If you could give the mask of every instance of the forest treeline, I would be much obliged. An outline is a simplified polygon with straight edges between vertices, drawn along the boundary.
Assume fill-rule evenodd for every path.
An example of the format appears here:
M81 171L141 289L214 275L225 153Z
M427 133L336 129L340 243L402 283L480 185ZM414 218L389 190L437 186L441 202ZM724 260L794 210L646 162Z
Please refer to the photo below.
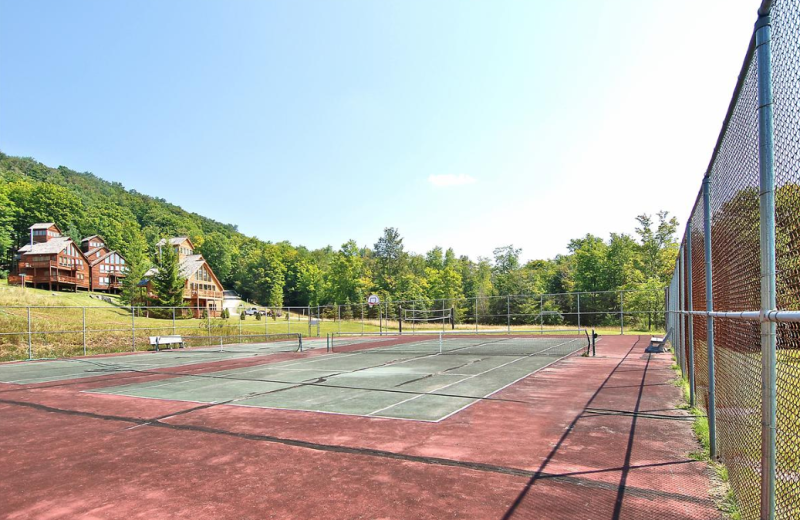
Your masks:
M664 212L639 215L635 235L612 233L605 238L589 234L568 241L567 253L548 259L521 262L521 250L510 244L496 248L492 258L471 259L439 246L421 255L405 249L400 231L390 227L369 247L351 240L341 245L313 250L288 242L269 243L240 233L235 225L224 224L183 209L162 199L127 190L119 183L105 181L90 173L80 173L65 167L51 168L31 159L0 154L0 271L9 269L14 250L28 242L28 227L35 222L54 222L75 241L96 233L127 258L134 280L155 262L155 244L162 237L188 235L223 283L246 298L269 306L320 305L331 303L361 303L371 292L391 301L414 300L433 306L433 300L471 298L496 295L556 293L626 289L643 289L656 294L669 282L677 253L677 220Z

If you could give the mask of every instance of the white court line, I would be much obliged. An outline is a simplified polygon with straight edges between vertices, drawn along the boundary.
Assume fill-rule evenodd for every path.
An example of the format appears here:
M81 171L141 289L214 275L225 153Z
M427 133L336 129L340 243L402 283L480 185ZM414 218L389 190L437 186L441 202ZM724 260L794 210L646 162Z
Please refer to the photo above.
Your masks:
M549 363L540 367L533 371L487 394L480 399L476 399L460 408L432 422L438 423L462 411L483 399L488 398L497 393L522 380L533 375L546 368L575 354L576 351L565 355L560 358L556 359Z
M517 362L523 359L526 359L533 356L527 356L520 357L508 362L464 378L460 380L412 397L399 402L369 413L370 416L394 407L414 400L427 395L437 395L432 392L437 392L444 389L472 378L480 376L495 370ZM553 348L573 341L572 339L550 348ZM489 394L490 395L500 390L499 389ZM477 398L471 398L469 399L480 400ZM489 396L485 396L480 399L483 399ZM522 377L527 377L530 373ZM469 403L467 406L473 403ZM573 354L571 353L567 355Z

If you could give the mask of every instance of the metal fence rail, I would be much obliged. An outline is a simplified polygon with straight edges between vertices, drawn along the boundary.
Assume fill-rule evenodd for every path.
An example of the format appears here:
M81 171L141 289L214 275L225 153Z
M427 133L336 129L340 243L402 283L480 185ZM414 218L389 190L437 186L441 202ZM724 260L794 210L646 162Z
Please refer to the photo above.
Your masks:
M725 121L687 225L672 280L666 294L667 320L677 361L700 407L706 408L709 424L711 456L725 462L743 519L800 519L800 310L800 162L800 79L800 5L794 0L763 1Z

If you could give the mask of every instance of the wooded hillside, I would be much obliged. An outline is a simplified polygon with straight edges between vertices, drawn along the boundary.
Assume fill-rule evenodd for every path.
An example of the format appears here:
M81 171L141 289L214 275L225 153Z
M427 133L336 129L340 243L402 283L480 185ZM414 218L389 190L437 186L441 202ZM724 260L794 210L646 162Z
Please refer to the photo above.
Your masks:
M51 168L28 158L0 155L0 271L9 269L14 249L28 242L28 227L35 222L54 222L73 239L98 234L127 258L134 276L143 272L152 263L156 241L163 237L188 235L224 284L250 299L270 306L363 302L372 291L386 299L430 302L435 299L514 294L528 294L644 288L657 292L670 278L677 252L676 235L677 221L665 212L638 216L636 236L612 232L606 238L589 235L568 240L568 253L549 259L520 263L521 250L509 245L497 247L492 258L471 259L439 246L423 254L406 251L399 230L388 226L372 247L350 241L339 246L312 250L286 242L269 243L241 234L235 225L224 224L183 209L160 198L145 195L87 173L80 173L65 167Z

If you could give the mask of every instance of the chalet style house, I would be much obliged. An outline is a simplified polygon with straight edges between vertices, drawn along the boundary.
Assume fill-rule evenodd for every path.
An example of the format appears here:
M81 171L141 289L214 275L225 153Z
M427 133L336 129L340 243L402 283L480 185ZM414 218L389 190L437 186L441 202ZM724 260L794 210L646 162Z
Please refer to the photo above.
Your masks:
M33 287L44 288L51 290L69 289L73 290L90 288L90 269L89 262L84 254L75 244L71 238L62 236L60 229L53 223L36 223L29 228L30 234L30 243L20 248L15 258L16 264L16 271L10 275L8 281L12 284L20 284L24 283Z
M110 250L101 236L94 235L81 240L81 250L89 262L91 275L90 280L92 291L118 292L122 289L122 281L127 274L128 268L124 257L116 251Z
M195 254L193 244L187 236L182 236L159 241L157 245L160 251L165 247L172 247L179 257L179 275L185 279L184 300L189 308L193 308L194 317L200 317L204 308L210 317L218 317L223 308L223 286L201 254ZM157 268L148 270L139 286L146 287L147 295L151 298L155 297L153 286L150 279L155 273Z

